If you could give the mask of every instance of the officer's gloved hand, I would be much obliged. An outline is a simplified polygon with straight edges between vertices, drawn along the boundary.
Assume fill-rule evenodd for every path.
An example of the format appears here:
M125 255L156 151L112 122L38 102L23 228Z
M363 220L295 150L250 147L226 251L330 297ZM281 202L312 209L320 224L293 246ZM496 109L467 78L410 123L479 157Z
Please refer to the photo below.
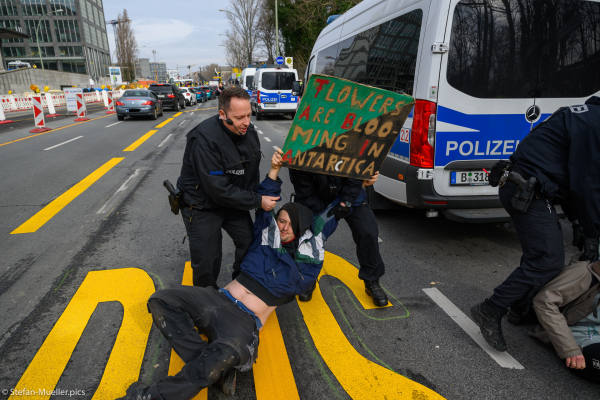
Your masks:
M579 221L573 221L572 225L573 233L573 240L572 245L577 247L579 251L582 251L584 247L585 241L585 237L583 233L583 230L581 226L578 222Z
M328 212L327 216L335 215L335 219L338 221L341 219L346 218L351 212L351 205L347 205L343 203L342 203L335 206Z
M589 238L585 237L584 250L583 254L579 258L580 261L585 261L594 262L598 260L599 256L599 252L600 238Z

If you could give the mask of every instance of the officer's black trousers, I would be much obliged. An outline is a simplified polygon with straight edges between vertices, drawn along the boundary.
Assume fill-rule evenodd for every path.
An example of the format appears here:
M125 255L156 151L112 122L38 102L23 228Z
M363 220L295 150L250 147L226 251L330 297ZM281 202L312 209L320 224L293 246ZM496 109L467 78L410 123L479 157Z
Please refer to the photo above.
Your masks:
M226 296L211 287L204 288L191 286L178 286L159 291L152 295L148 301L148 308L152 314L154 324L186 364L178 374L167 377L147 388L144 394L150 394L153 400L185 400L192 399L203 389L218 381L231 368L248 362L250 355L247 348L253 344L256 325L254 318L242 310ZM210 342L203 341L199 332L204 333Z
M191 264L193 271L193 286L218 288L217 283L222 261L222 228L226 231L233 241L235 246L235 259L233 265L232 280L239 275L240 265L250 246L253 238L252 229L253 224L249 211L245 211L226 208L203 210L195 208L183 207L181 212L189 240L189 245L191 257Z
M517 187L514 183L508 182L504 187L500 188L499 194L502 205L510 215L521 244L523 253L519 267L499 286L495 288L494 293L489 300L497 307L502 310L524 306L529 300L535 296L542 287L550 281L564 268L565 256L562 229L556 211L552 205L549 210L545 201L541 198L533 200L524 214L513 209L511 201Z
M356 247L357 257L359 261L360 268L359 273L359 279L371 281L378 279L385 274L385 267L379 250L378 235L378 225L374 214L368 203L364 202L359 206L353 206L351 214L345 219L351 230Z

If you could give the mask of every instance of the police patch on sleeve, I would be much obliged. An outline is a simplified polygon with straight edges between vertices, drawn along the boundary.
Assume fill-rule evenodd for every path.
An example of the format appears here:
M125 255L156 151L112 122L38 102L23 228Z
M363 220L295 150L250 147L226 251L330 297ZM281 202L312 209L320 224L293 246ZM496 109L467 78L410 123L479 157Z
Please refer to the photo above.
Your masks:
M213 171L209 171L209 174L212 175L222 175L225 173L221 170L215 170Z

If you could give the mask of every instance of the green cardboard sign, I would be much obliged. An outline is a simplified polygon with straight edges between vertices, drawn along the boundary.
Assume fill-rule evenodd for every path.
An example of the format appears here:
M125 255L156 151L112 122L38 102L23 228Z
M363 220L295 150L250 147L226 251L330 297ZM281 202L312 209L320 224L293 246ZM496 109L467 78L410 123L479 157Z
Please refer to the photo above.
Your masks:
M413 97L329 76L313 74L308 81L283 149L283 166L310 172L366 180L378 170L388 154L415 102Z

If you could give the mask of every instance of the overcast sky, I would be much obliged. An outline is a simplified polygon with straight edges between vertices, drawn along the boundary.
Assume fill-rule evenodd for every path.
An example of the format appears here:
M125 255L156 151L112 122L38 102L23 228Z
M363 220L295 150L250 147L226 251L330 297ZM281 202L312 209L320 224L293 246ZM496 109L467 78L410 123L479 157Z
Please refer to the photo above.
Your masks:
M224 58L224 47L219 46L225 38L218 33L225 33L227 26L225 13L217 11L221 8L227 9L229 0L200 0L192 1L172 0L162 1L156 0L130 1L104 0L104 10L106 20L116 19L118 15L126 8L140 48L139 57L153 60L152 50L156 50L156 61L167 62L167 69L196 64L192 69L192 73L200 67L214 62L220 65L226 64ZM107 32L109 40L111 54L115 48L113 30L112 25L107 25ZM187 68L182 68L179 72L187 74Z

